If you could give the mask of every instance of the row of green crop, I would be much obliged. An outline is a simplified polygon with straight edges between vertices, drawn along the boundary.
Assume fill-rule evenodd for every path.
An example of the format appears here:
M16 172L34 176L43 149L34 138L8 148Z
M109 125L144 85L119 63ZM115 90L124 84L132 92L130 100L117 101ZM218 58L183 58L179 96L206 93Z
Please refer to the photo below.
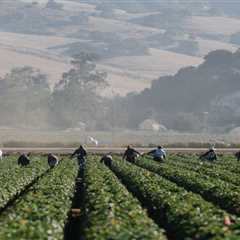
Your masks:
M9 156L7 156L3 158L0 162L0 173L2 173L2 171L6 171L4 170L9 169L17 166L17 156L13 155Z
M231 164L231 166L239 166L239 162L235 156L234 154L218 154L218 159L217 164L218 164L224 167L229 167L229 164Z
M206 175L211 177L218 178L224 181L240 186L240 179L239 174L237 174L228 170L223 168L217 164L213 164L212 163L211 168L207 165L204 163L199 161L197 162L189 162L191 161L186 162L176 159L174 160L166 161L165 163L170 166L180 168L186 170L194 171L202 175Z
M13 164L12 161L15 159L9 160L12 164L13 165L8 165L8 167L1 169L0 178L1 185L0 188L0 209L3 209L8 203L10 201L15 197L21 193L26 187L47 171L49 167L48 166L46 162L44 161L39 157L35 157L31 165L23 168L18 166L17 164ZM4 166L7 165L6 163ZM6 161L6 159L3 160Z
M240 191L239 187L234 185L212 177L192 171L186 170L184 168L169 166L165 164L160 164L152 160L141 158L136 161L137 165L144 168L156 173L165 178L172 181L188 190L201 195L207 200L212 202L218 205L222 208L232 213L239 215L240 213Z
M85 213L87 221L85 230L84 231L84 239L88 239L90 240L94 239L99 240L112 239L116 240L119 239L155 239L157 240L166 239L163 233L153 221L148 217L146 212L140 207L139 203L118 180L114 174L102 164L95 159L87 161L84 177L86 186L85 195L85 207L86 211Z
M128 188L132 192L149 208L153 211L169 232L175 233L176 239L205 239L203 240L212 239L216 240L225 239L230 239L230 237L235 237L235 233L228 227L224 225L224 220L227 214L227 213L208 202L204 200L198 195L191 193L171 182L153 173L129 163L116 160L115 159L111 168L112 170Z
M212 162L204 161L199 160L199 156L197 155L193 155L189 154L189 155L186 154L181 156L176 155L172 155L167 159L170 161L180 161L187 164L192 165L196 165L201 164L207 168L214 169L216 168L220 170L223 170L231 172L238 174L240 174L240 162L237 161L234 156L228 155L223 155L219 157L217 161Z
M74 192L75 179L78 171L75 163L68 159L62 161L57 167L52 170L31 187L31 188L27 194L17 200L13 206L4 211L0 217L0 239L6 240L15 239L22 240L31 239L52 240L63 239L63 230L67 218L67 214L71 206L71 197L73 196Z

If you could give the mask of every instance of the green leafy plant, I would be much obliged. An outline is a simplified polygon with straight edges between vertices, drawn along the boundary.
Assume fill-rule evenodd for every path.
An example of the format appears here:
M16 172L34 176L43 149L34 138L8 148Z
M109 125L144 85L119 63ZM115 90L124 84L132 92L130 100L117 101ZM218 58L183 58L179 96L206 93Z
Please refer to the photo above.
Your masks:
M166 238L163 234L163 230L160 230L156 224L148 217L146 211L141 208L140 204L127 190L118 180L114 174L96 159L87 162L85 175L86 193L85 201L87 224L85 231L85 239L96 239L100 240L111 239L117 240L124 239L156 239L160 240Z
M225 239L229 236L234 236L235 234L230 228L224 225L224 221L225 217L230 215L204 200L200 196L187 191L170 181L144 169L125 162L115 160L111 168L112 170L128 188L132 192L147 206L154 211L155 215L158 216L163 225L171 232L176 234L177 239ZM235 218L232 215L231 218Z
M200 194L205 199L214 203L218 205L222 208L235 214L240 214L240 205L239 207L240 199L240 192L239 187L230 183L225 182L220 179L211 177L197 172L183 169L184 168L175 167L165 164L160 164L154 161L147 159L140 159L135 163L139 166L147 169L158 174L167 179L174 182L179 185L192 192Z
M78 169L75 163L68 159L64 159L58 166L53 169L46 175L33 185L27 194L17 200L15 204L4 212L0 217L0 239L8 240L13 239L23 240L24 239L39 239L43 240L56 239L63 239L63 231L67 216L71 206L71 199L74 193L75 180Z

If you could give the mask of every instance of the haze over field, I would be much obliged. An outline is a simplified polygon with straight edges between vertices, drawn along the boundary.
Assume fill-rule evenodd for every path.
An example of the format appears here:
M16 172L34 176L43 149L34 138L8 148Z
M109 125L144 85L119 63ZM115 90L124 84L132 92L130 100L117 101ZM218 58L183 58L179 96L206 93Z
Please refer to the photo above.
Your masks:
M0 126L37 128L44 129L81 129L109 131L113 129L152 130L194 132L217 132L226 133L238 127L240 118L238 105L239 97L240 62L238 50L240 43L240 4L230 1L224 4L216 0L200 1L165 1L161 0L151 1L85 0L41 0L35 1L25 0L7 1L0 1L0 86L1 110L5 115L0 121Z

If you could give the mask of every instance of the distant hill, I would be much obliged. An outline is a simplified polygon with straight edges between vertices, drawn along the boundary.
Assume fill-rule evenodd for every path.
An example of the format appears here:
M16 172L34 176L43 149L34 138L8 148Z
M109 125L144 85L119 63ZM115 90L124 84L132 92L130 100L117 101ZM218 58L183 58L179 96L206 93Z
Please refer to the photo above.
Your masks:
M181 69L176 75L162 77L152 83L151 87L143 91L139 94L131 95L124 99L121 104L129 110L130 122L131 127L136 127L145 119L150 116L165 125L169 128L179 130L183 130L199 131L203 126L204 113L208 113L206 124L210 127L213 122L215 128L219 127L222 131L229 127L238 126L240 117L240 108L235 106L239 104L240 74L240 51L234 53L224 50L217 50L210 53L205 57L205 61L197 67L189 67Z
M30 64L34 67L38 67L49 75L49 81L56 82L68 65L69 58L76 53L84 51L97 54L100 58L99 67L109 71L109 82L116 93L124 94L134 91L138 92L150 86L152 80L164 75L175 74L180 68L190 65L196 65L202 62L203 56L214 50L221 49L236 51L240 44L237 40L240 23L239 19L232 15L225 14L218 10L222 7L215 1L194 1L156 0L152 1L142 0L125 1L111 0L111 5L109 0L57 0L58 5L52 3L47 5L48 0L18 0L14 1L0 1L0 49L4 55L15 56L0 64L1 76L15 66Z
M40 68L40 73L51 87L62 78L63 72L68 72L72 56L83 53L87 56L97 56L97 70L108 72L107 81L109 85L99 90L97 97L104 109L98 109L102 119L99 123L100 128L110 129L113 114L116 121L116 128L128 128L135 129L147 119L165 126L169 129L200 132L213 130L223 132L237 126L240 119L239 101L240 57L238 49L240 45L239 37L240 25L238 6L229 2L228 6L212 0L207 1L143 0L124 1L114 0L18 0L14 1L0 1L0 78L5 75L3 85L8 81L8 74L12 68L29 65L33 67L33 72ZM87 121L97 128L97 121L91 117ZM70 116L76 113L75 109L63 109L71 112ZM49 112L44 110L47 126ZM108 100L113 96L117 96L114 102ZM51 95L52 88L48 88L48 95ZM79 100L79 91L74 96ZM12 104L12 99L8 95L8 99ZM77 123L72 123L71 127L75 127ZM82 104L90 103L86 100Z

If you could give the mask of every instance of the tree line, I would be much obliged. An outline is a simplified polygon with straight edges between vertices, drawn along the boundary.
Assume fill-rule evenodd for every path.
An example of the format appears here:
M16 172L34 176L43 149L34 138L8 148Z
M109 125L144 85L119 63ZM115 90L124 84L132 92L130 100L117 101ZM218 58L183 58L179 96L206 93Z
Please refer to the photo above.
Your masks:
M139 93L131 93L124 97L117 96L113 99L105 98L99 94L108 84L106 80L108 74L97 70L96 65L98 59L96 55L83 52L74 56L71 62L72 68L67 72L63 73L61 80L51 89L49 85L47 76L39 71L29 67L18 68L14 69L0 80L0 109L1 115L0 126L61 129L72 128L83 128L89 130L136 129L147 119L152 119L170 129L186 132L201 132L205 130L216 132L225 132L239 126L240 118L240 50L234 53L224 50L217 50L208 54L202 64L197 67L187 67L180 70L175 75L162 77L152 82L151 87L146 89Z
M47 76L39 71L28 66L13 69L10 73L6 74L0 81L0 99L1 103L0 108L1 115L0 122L1 126L21 127L42 128L54 128L58 129L76 127L82 127L84 123L86 128L95 129L103 117L102 107L106 104L104 98L99 95L98 91L107 85L106 79L107 73L96 70L96 63L97 57L93 54L81 53L73 57L71 62L72 68L67 72L63 73L61 80L51 90Z

